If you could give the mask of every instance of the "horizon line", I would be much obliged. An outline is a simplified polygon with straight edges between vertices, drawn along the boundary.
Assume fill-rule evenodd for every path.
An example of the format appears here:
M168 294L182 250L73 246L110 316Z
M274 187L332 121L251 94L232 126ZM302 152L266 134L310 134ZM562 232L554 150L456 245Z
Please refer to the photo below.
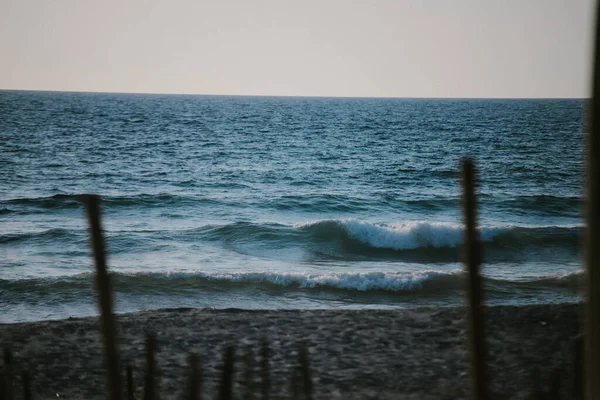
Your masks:
M554 97L485 97L481 96L463 97L435 97L413 96L362 96L358 95L354 96L318 95L285 95L263 94L225 94L201 93L143 92L107 91L69 90L31 89L10 89L0 88L0 92L34 92L57 93L105 94L151 95L170 96L195 96L218 97L262 97L285 98L310 98L333 99L378 99L433 100L525 100L583 100L590 99L590 97L562 97L558 96Z

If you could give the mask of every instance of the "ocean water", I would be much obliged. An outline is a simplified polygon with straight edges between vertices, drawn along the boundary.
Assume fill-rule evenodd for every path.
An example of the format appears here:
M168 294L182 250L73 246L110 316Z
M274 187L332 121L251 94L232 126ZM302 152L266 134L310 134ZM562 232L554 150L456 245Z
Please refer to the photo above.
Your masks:
M461 266L460 158L471 155L477 161L480 234L483 240L486 299L489 304L516 304L578 301L580 294L584 100L348 99L109 94L0 91L0 322L50 319L96 314L87 226L81 195L93 192L102 196L105 232L118 312L177 307L300 309L317 308L396 308L463 305L465 277Z

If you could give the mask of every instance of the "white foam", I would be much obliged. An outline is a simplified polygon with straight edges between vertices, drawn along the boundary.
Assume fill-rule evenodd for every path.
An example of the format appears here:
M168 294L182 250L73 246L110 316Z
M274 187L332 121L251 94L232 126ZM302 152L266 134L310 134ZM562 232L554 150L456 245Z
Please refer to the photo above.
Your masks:
M329 287L348 290L368 291L375 290L392 291L396 292L420 289L425 282L447 277L453 279L464 272L459 269L448 271L427 270L409 273L381 272L316 273L278 273L272 272L250 273L228 273L204 275L206 279L210 280L255 283L267 283L284 287L297 285L301 288L310 288Z

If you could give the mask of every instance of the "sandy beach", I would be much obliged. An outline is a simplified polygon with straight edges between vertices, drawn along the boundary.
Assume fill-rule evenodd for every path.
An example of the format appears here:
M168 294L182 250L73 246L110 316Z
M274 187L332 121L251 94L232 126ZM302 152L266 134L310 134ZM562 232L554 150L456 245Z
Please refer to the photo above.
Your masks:
M302 340L308 345L316 399L360 399L415 398L459 399L468 397L469 384L465 335L464 308L435 309L423 308L412 310L377 311L267 311L176 309L118 315L120 348L123 364L132 365L137 393L141 394L143 384L145 332L155 333L158 341L157 363L160 373L160 398L181 398L185 387L185 374L189 353L200 354L204 371L204 393L212 397L222 363L222 351L226 345L235 345L237 355L236 370L237 390L242 393L244 369L242 360L251 350L254 358L256 383L258 389L258 352L260 340L268 337L271 349L271 376L273 392L283 397L290 393L290 378L296 363L296 344ZM534 389L532 377L538 368L543 385L549 383L553 374L560 373L562 390L571 391L574 338L579 334L580 304L487 307L490 373L495 398L523 398ZM41 399L63 397L94 399L103 397L104 379L100 337L97 317L54 321L0 325L1 344L13 348L15 371L30 370L35 397Z

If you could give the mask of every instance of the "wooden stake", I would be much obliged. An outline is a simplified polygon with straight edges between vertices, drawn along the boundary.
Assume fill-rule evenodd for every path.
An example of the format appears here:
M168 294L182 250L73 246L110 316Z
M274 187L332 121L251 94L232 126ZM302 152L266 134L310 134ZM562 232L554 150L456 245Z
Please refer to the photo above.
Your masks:
M462 165L463 177L463 203L465 230L465 264L468 274L468 316L470 335L470 340L473 394L475 399L481 400L488 399L488 393L486 359L487 353L485 345L485 333L483 315L483 293L482 280L480 275L481 249L477 227L477 207L475 193L475 170L473 160L464 158Z
M306 400L312 400L312 378L310 368L308 355L308 351L305 344L301 343L298 347L298 358L301 369L301 373L303 385L304 396Z
M262 400L269 400L269 398L271 387L270 379L269 360L269 350L268 343L266 339L264 339L261 344L260 357L261 386Z
M109 398L113 400L120 400L122 396L121 387L121 375L119 357L117 348L116 329L113 313L113 306L111 286L106 263L104 240L101 222L100 197L90 194L87 198L87 209L90 228L91 245L96 267L96 288L98 296L100 312L100 322L104 346L104 352L106 364L108 371L108 390Z
M251 348L249 348L247 353L245 356L245 365L244 378L245 386L243 400L254 400L254 394L255 390L254 383L254 363L253 352Z
M587 278L585 333L586 346L585 357L585 375L586 393L588 399L600 399L600 186L598 181L600 177L600 2L597 3L594 51L594 59L592 89L592 96L589 108L589 131L587 137L587 189L586 208L585 259Z
M32 399L31 388L31 382L30 375L28 372L24 372L22 375L23 392L23 396L24 400L30 400Z
M133 371L132 366L127 366L126 371L127 391L127 399L130 400L134 400L135 398L135 389L133 383Z
M189 392L187 398L190 400L200 400L201 396L200 392L202 384L202 377L200 363L198 355L191 355L189 358L189 381L188 388Z
M146 340L146 371L144 393L144 400L155 400L156 396L155 383L155 374L156 376L155 364L156 339L154 335L148 334Z
M4 395L4 399L9 400L13 400L13 376L12 353L7 347L4 351L4 366L5 370L4 374L5 380L4 385L5 383L4 393L1 394Z
M232 400L233 396L233 383L234 365L235 351L232 345L225 350L224 354L223 365L224 363L222 377L219 392L218 400Z

